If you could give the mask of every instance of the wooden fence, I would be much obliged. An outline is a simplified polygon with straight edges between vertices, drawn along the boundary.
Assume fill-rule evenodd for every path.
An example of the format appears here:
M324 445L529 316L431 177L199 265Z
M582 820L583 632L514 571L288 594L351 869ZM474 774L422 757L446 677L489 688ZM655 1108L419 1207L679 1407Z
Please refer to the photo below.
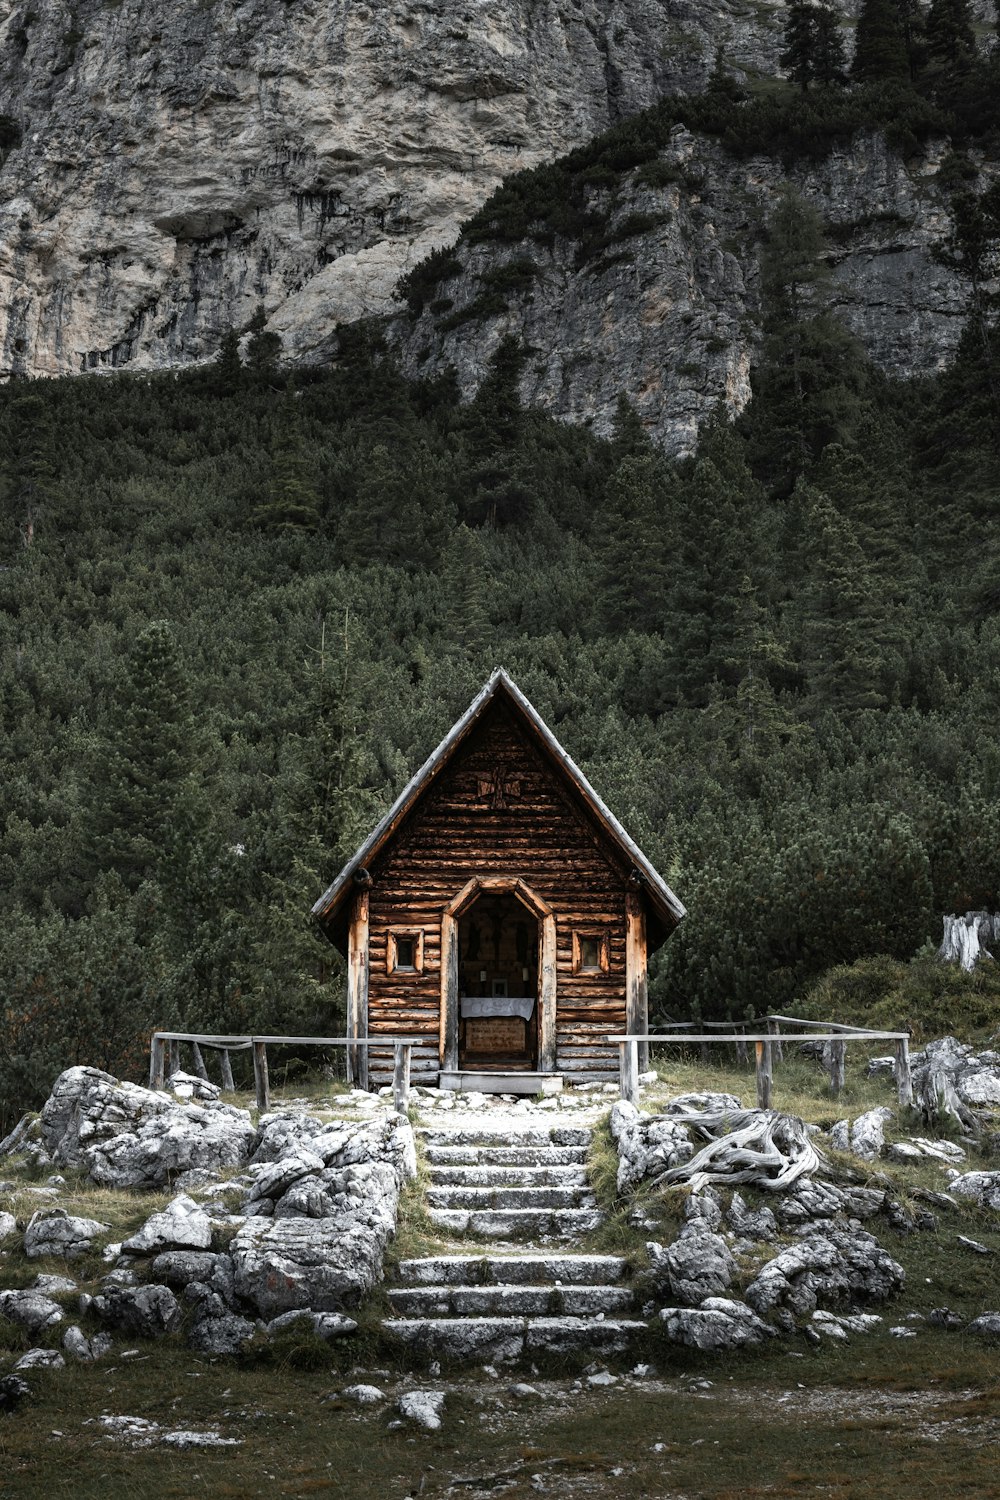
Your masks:
M771 1108L773 1077L773 1053L781 1060L783 1043L823 1042L830 1044L830 1068L831 1090L836 1097L843 1086L847 1043L854 1041L893 1041L895 1053L895 1076L900 1107L911 1107L913 1096L909 1057L909 1033L873 1030L834 1023L802 1021L795 1018L773 1015L761 1019L766 1030L733 1029L733 1023L715 1023L730 1026L730 1032L717 1031L695 1034L684 1029L683 1035L651 1034L628 1034L609 1037L619 1045L620 1096L634 1104L638 1104L639 1049L653 1043L702 1046L704 1056L710 1045L736 1045L738 1059L741 1049L745 1059L748 1045L755 1047L757 1102L759 1108ZM795 1033L781 1030L782 1024L817 1029Z
M394 1038L380 1036L370 1040L354 1038L271 1036L226 1036L158 1031L151 1038L149 1085L151 1089L163 1089L168 1047L170 1051L170 1072L179 1067L179 1049L182 1042L192 1046L196 1072L208 1079L200 1049L207 1047L222 1052L223 1087L232 1090L233 1082L229 1059L229 1052L252 1049L257 1107L263 1112L270 1108L270 1090L267 1051L268 1045L344 1047L358 1050L373 1046L394 1048L393 1105L400 1113L406 1110L409 1098L411 1051L421 1038Z

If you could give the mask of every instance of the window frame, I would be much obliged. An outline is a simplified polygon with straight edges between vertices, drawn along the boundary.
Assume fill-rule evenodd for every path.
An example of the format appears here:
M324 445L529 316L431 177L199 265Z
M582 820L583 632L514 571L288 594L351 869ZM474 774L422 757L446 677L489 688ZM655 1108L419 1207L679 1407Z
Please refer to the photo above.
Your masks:
M387 933L386 960L386 973L391 974L422 974L424 969L424 929L417 927L391 927ZM413 965L403 965L399 963L398 944L401 939L413 943Z
M610 935L607 929L595 929L581 928L572 930L572 970L573 974L590 975L607 974L610 970ZM598 953L596 965L583 963L583 946L585 942L597 942Z

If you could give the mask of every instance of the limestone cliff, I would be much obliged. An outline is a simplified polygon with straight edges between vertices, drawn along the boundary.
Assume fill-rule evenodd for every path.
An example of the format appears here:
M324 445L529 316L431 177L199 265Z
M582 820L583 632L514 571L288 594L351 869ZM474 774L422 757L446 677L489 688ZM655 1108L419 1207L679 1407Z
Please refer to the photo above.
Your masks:
M454 265L416 321L397 316L392 333L409 374L455 366L464 395L471 395L482 379L486 362L505 333L517 333L530 351L521 384L523 398L564 419L609 432L618 395L627 391L652 435L673 454L692 452L699 427L716 409L735 417L750 398L749 371L757 330L759 254L762 228L786 180L816 205L830 229L835 308L885 370L903 377L940 370L953 354L965 319L968 287L933 254L951 230L947 194L935 185L944 145L931 146L904 163L878 135L865 136L790 175L772 158L737 159L678 124L652 172L627 174L615 190L595 188L587 207L606 223L599 254L567 239L478 240L457 247ZM484 296L484 288L505 284L504 307Z
M243 325L260 301L290 355L302 358L340 322L386 310L397 275L437 244L454 238L459 224L513 171L555 157L670 90L699 85L716 42L747 67L774 68L782 8L731 0L525 0L88 0L0 0L0 110L19 121L23 139L0 167L0 374L52 374L113 367L152 368L209 357L227 324Z

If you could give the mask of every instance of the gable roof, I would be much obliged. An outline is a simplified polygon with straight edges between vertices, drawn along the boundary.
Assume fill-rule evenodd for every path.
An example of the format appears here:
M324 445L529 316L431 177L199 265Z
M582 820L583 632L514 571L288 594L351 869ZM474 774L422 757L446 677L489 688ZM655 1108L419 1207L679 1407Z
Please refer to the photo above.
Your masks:
M456 751L495 700L502 700L513 707L533 738L582 801L605 835L632 867L654 913L668 934L686 916L686 909L604 803L531 704L503 669L498 667L457 722L402 791L395 802L312 908L312 915L326 928L336 923L349 896L354 892L354 876L378 855L411 810L453 758Z

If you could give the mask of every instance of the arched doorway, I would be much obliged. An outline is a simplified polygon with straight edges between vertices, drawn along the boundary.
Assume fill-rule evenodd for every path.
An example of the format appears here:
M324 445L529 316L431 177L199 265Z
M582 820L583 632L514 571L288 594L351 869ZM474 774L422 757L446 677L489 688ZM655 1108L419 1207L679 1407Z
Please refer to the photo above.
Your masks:
M440 1051L441 1066L447 1070L555 1071L555 918L549 906L518 878L486 876L471 880L447 907L442 917Z

